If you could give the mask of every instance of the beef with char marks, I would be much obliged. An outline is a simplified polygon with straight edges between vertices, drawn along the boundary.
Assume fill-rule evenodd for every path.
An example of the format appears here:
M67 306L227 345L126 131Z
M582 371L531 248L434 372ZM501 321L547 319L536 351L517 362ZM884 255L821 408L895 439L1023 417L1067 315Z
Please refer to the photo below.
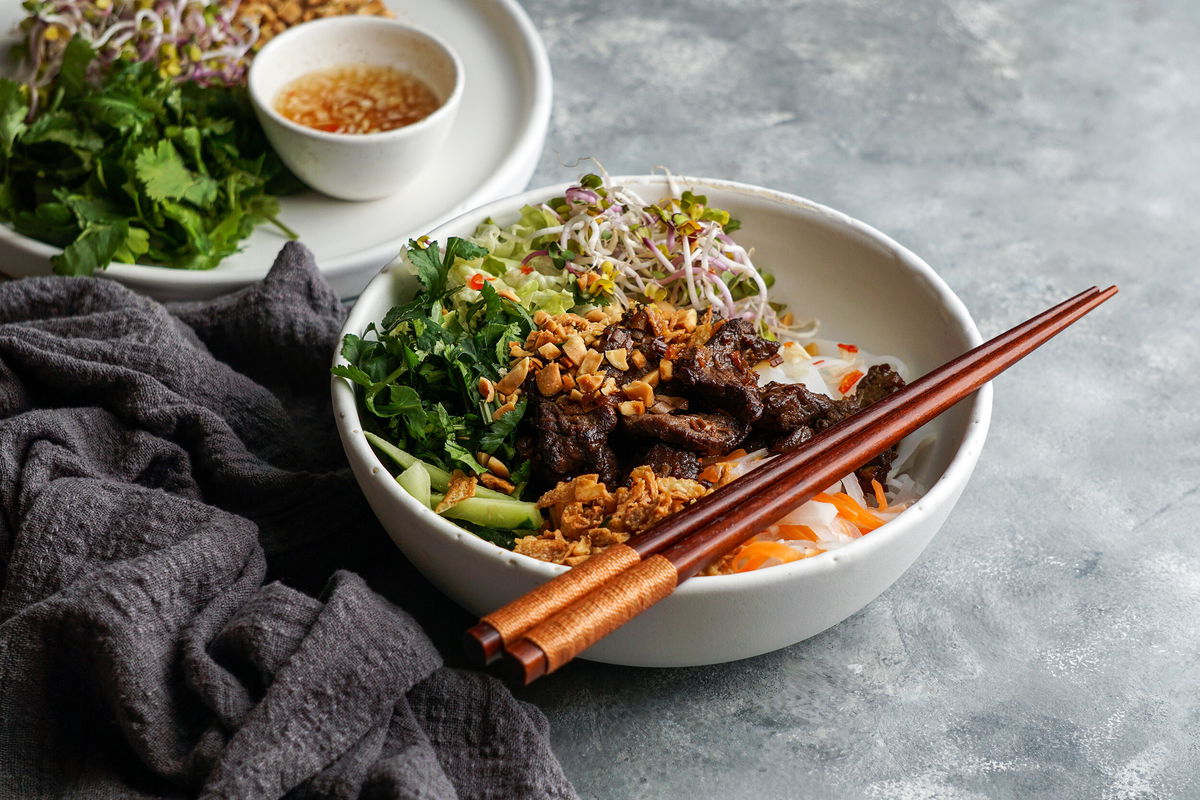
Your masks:
M805 425L800 425L791 431L770 441L767 448L772 452L777 454L787 452L811 439L815 434L812 428Z
M694 452L673 447L663 443L656 443L647 450L644 456L640 459L638 463L650 466L658 476L694 480L698 477L700 470L700 460Z
M689 345L673 362L674 379L686 390L701 398L710 406L732 414L744 422L752 423L763 414L763 405L758 386L758 374L753 368L758 362L777 355L779 344L761 338L748 320L737 318L725 322L704 345Z
M763 413L755 423L755 428L769 432L790 432L828 414L833 406L833 401L827 396L809 391L803 384L785 384L771 382L760 388L760 394L764 407Z
M652 414L622 417L624 431L633 436L657 439L668 444L707 456L724 454L736 448L746 437L749 431L749 426L723 412L706 413Z
M534 395L533 429L534 463L541 475L552 483L581 474L596 473L605 485L614 486L618 473L617 457L609 443L609 437L617 427L618 413L610 403L589 407L562 397L555 400L538 397Z

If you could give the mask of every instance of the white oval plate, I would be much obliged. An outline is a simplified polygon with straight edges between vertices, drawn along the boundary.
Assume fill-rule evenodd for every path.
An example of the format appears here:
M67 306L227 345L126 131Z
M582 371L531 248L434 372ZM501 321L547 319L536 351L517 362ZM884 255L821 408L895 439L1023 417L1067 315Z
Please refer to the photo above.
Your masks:
M313 251L322 273L342 298L354 297L398 252L408 238L425 233L465 211L525 188L537 166L548 127L552 96L552 81L547 53L531 21L515 0L386 0L398 20L432 31L446 40L462 59L466 78L465 91L455 127L440 153L399 195L364 203L340 201L313 192L282 198L280 218L301 235L299 240ZM270 226L260 226L244 244L244 249L211 270L197 271L115 263L102 273L147 295L164 300L206 298L236 289L263 278L286 239ZM15 233L0 223L0 272L15 277L52 274L49 258L61 250ZM10 32L24 14L18 2L0 4L0 31ZM0 44L6 53L13 38L9 35Z

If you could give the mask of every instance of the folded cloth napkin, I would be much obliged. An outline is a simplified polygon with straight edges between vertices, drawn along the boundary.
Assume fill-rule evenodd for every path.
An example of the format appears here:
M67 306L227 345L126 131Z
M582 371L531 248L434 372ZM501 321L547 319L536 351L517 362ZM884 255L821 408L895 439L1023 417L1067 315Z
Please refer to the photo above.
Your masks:
M104 279L43 278L0 284L0 798L567 798L576 796L551 752L543 715L487 676L447 668L415 620L345 569L385 539L346 468L329 410L327 369L344 312L303 247L289 243L263 282L221 299L165 307Z

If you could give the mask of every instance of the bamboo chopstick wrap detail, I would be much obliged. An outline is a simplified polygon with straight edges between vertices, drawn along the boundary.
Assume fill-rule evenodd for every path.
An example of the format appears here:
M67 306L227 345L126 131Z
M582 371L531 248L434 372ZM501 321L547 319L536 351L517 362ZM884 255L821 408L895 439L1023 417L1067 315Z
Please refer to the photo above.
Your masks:
M554 671L594 643L672 593L676 586L678 577L675 567L661 555L656 555L627 570L566 609L524 635L545 652L549 673Z
M493 626L500 635L506 646L539 622L587 594L623 571L639 563L641 559L637 552L625 544L616 544L507 605L480 619Z

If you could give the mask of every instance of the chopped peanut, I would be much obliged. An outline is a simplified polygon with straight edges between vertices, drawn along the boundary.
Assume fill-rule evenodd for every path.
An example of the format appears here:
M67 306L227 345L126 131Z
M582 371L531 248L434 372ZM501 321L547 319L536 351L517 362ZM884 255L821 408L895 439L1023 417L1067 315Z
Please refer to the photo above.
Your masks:
M570 399L576 402L582 401L584 394L577 388L571 390L569 394Z
M496 385L497 390L504 394L509 394L515 391L526 379L530 366L529 358L525 357L520 359Z
M602 387L604 381L604 377L596 374L583 374L578 376L576 382L579 390L589 395Z
M625 416L639 416L645 413L646 409L645 404L640 401L628 400L618 404L618 409L621 414Z
M508 402L496 409L496 410L493 414L493 421L497 421L509 412L515 409L515 402Z
M660 378L665 381L671 380L673 373L673 361L665 359L660 362L658 370L659 370Z
M563 383L560 368L558 362L552 362L536 374L536 382L540 393L544 396L548 397L558 393L563 389Z
M625 397L631 400L639 400L647 407L654 406L654 392L652 387L644 381L634 381L622 387L622 391Z
M694 330L697 326L698 320L697 312L694 308L690 308L685 311L677 318L678 322L685 330L690 331Z
M607 313L601 308L590 310L585 316L586 319L591 322L603 322L607 321L608 317Z
M493 473L503 478L510 478L510 471L504 463L494 456L489 455L486 462L481 465L486 467Z
M548 361L553 361L561 355L562 351L555 343L548 342L537 349L537 352Z
M491 402L496 393L495 388L495 384L487 378L480 378L478 382L478 390L484 402Z
M645 366L647 362L645 357L640 350L634 350L629 359L635 367L639 369Z
M597 350L587 350L585 354L579 362L572 359L578 366L578 371L582 374L595 373L599 368L603 360L603 356Z
M562 350L571 361L576 365L580 364L589 352L581 336L577 334L571 334L563 343Z
M552 319L551 315L541 308L540 310L535 311L532 318L535 325L539 327L544 327L548 321Z
M253 49L258 50L268 41L292 25L318 18L341 15L372 15L386 17L395 17L380 0L287 0L281 3L276 0L247 0L238 5L235 20L240 25L252 24L259 29L259 35Z
M643 376L641 379L652 387L657 387L660 380L660 369L655 369Z
M563 388L567 390L574 389L576 385L576 381L572 375L568 373L562 373L561 377Z
M617 349L609 350L604 353L606 360L614 367L625 372L629 367L627 358L628 354L627 348L619 348Z

